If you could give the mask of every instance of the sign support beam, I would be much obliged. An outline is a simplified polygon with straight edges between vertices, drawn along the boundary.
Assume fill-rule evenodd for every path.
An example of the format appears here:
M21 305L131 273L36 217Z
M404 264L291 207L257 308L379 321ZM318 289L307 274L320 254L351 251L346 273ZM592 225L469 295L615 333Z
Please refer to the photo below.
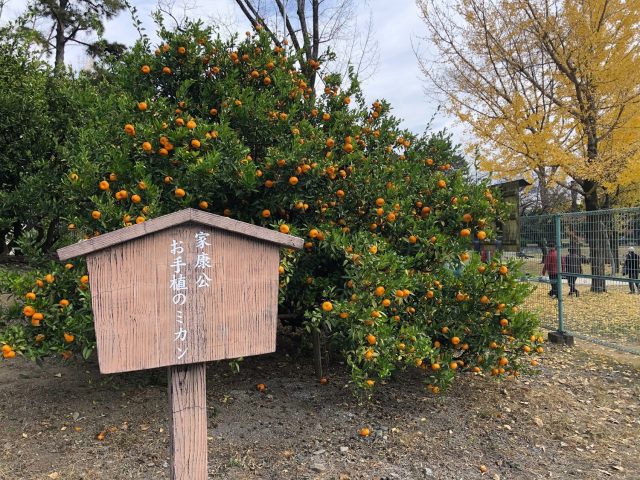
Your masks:
M207 464L208 449L207 440L206 375L206 363L179 365L168 367L168 378L170 421L171 480L208 480Z

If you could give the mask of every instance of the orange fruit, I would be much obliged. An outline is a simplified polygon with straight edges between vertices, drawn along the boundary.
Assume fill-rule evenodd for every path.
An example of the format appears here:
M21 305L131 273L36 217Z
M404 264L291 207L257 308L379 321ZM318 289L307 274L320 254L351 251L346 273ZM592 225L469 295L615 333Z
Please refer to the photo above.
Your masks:
M480 298L480 302L483 304L487 304L489 302L489 298L485 295L484 295Z
M174 195L178 198L183 198L186 194L185 190L181 188L176 188L174 192Z
M109 189L109 182L108 182L105 180L101 181L99 184L100 191L101 190L105 191Z
M178 47L178 53L183 55L184 54L186 53L186 48L182 46Z
M266 388L265 384L261 383L260 383L256 385L256 389L261 393L263 393L266 389Z
M471 214L467 213L463 215L463 220L466 224L467 223L471 222L473 218Z
M151 68L147 65L143 65L141 68L141 72L144 74L149 74L151 70Z
M142 143L142 148L145 152L149 152L152 150L152 146L150 142L146 141Z
M375 345L377 341L376 337L374 335L370 334L369 333L366 337L366 339L370 346L371 345Z
M261 214L263 218L268 218L272 215L271 214L270 210L266 209L264 209Z
M361 437L368 437L370 434L370 429L366 427L362 427L358 432Z
M333 148L335 144L335 140L332 138L328 138L325 143L326 147L331 148Z
M146 111L148 107L147 103L143 101L141 102L139 102L137 106L140 111Z
M434 371L438 371L440 368L440 364L438 363L434 363L431 365L431 369Z
M62 306L65 307L69 305L70 304L69 300L65 299L61 299L58 303Z
M374 292L376 296L383 296L385 292L385 288L382 286L378 286L375 290L375 292Z
M89 278L88 275L84 275L80 278L80 282L83 284L87 284L89 282Z
M376 206L381 207L384 205L385 201L383 198L377 198L375 204L376 202Z
M6 353L12 351L12 349L10 345L6 344L5 343L2 347L2 353Z
M325 376L324 376L320 378L319 383L323 385L328 384L328 378Z
M279 231L284 234L288 234L290 230L289 226L285 224L281 224L279 228Z
M364 356L366 360L370 360L374 358L375 354L373 350L370 348L365 352Z
M191 147L195 149L196 149L200 148L201 144L201 142L197 139L192 139L190 143Z
M369 252L372 254L376 254L378 251L378 247L375 245L371 246L370 245Z
M101 212L94 210L93 212L92 210L91 217L96 220L97 220L101 218Z
M31 318L32 318L32 321L41 321L44 319L44 315L42 313L38 312L37 312L33 314Z
M408 237L408 240L410 244L415 244L417 241L417 237L413 235L412 235Z
M188 129L195 129L197 125L195 121L193 120L189 120L186 125Z
M297 177L293 176L289 178L289 184L293 186L297 185L299 181L299 179Z
M373 387L375 385L375 381L371 379L367 379L365 382L365 384L369 387Z
M454 345L458 345L460 342L461 341L459 337L455 336L451 338L451 343Z
M487 236L486 232L481 230L477 232L477 238L482 241L483 239L484 241L487 237Z
M463 237L467 237L471 234L471 230L469 229L464 229L460 230L460 236Z
M499 273L502 275L506 275L508 272L508 267L504 265L501 265L499 268Z
M331 302L327 301L326 301L322 303L322 307L323 311L327 312L331 312L333 310L333 306Z
M171 68L167 66L165 66L164 68L163 66L162 72L167 75L170 75L172 72Z
M438 187L441 188L445 188L446 186L446 182L443 180L439 180L437 183Z
M3 357L7 359L10 359L15 358L16 354L16 352L12 350L5 353L3 353Z
M204 201L200 201L199 204L199 208L204 209L208 209L209 205L208 206L208 202Z
M65 332L64 335L64 339L66 343L71 343L74 341L75 337L75 336L69 333Z
M24 296L29 300L35 300L36 298L36 294L33 292L29 292Z

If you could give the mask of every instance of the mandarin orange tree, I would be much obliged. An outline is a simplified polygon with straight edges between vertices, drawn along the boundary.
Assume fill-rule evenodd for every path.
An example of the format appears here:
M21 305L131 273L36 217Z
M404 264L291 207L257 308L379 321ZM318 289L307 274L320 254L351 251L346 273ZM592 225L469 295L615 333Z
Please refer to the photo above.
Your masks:
M433 392L447 385L460 370L487 371L496 376L518 373L525 355L539 348L535 318L519 308L529 288L517 281L518 265L498 258L486 265L470 250L474 237L486 242L496 236L492 226L502 207L485 185L471 185L461 168L451 167L459 157L445 135L416 136L400 129L386 102L378 101L367 107L356 78L342 79L334 75L324 75L324 90L311 91L300 70L300 60L260 31L240 39L221 40L197 22L178 32L160 28L161 43L153 51L144 41L113 63L101 65L98 72L124 93L102 130L113 136L98 143L90 134L72 160L63 184L70 202L68 222L78 238L95 236L186 207L197 208L305 237L303 253L285 252L281 262L280 311L297 314L309 329L324 329L345 354L357 385L368 389L395 369L411 366L423 369ZM41 330L54 327L57 346L63 338L65 351L91 347L85 310L71 322L72 309L60 306L61 288L53 298L28 281L22 284L21 297L13 326L0 337L11 351L38 356L52 349L36 347ZM67 283L82 308L86 293L76 273ZM31 308L56 313L34 325ZM63 325L80 325L80 333ZM321 57L312 64L319 69Z

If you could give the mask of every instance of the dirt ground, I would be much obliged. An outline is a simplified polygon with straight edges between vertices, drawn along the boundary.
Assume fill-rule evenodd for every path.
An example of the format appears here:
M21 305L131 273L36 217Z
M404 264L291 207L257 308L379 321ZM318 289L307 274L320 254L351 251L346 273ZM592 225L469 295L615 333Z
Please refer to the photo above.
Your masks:
M640 479L640 358L626 355L609 356L606 350L581 341L573 350L549 345L538 375L499 383L482 375L462 374L451 391L436 396L426 392L418 373L404 374L380 387L372 402L356 397L348 385L349 377L344 365L334 364L326 386L314 380L310 359L283 347L275 354L247 359L238 374L232 373L226 363L213 363L208 366L209 450L209 479L536 479ZM100 376L96 363L48 361L41 367L22 359L0 363L0 479L168 479L167 389L165 371ZM359 437L358 430L365 425L373 432L368 438ZM266 383L266 393L257 392L257 383ZM479 471L482 464L489 469L484 475ZM96 439L104 431L104 440Z

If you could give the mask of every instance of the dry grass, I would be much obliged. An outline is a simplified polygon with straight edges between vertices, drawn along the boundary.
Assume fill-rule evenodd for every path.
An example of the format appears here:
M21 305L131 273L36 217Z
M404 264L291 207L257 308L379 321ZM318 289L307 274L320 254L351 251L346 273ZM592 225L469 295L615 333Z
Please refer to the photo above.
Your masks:
M640 294L630 295L627 282L612 282L607 284L607 293L590 293L588 279L579 279L584 283L576 285L580 293L579 297L569 296L569 288L565 281L563 289L564 329L578 335L633 351L640 354ZM557 300L550 298L547 294L550 288L548 284L536 283L537 289L527 300L526 305L529 309L538 313L544 326L553 329L558 329L557 321L558 309Z

